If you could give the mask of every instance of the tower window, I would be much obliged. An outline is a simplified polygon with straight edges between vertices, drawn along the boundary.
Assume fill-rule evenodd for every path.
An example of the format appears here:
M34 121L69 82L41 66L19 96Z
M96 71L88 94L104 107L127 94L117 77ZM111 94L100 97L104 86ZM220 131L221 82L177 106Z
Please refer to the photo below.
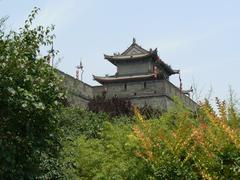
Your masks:
M127 90L127 84L125 82L124 86L124 90Z
M147 84L146 86L146 82L144 82L144 88L146 88Z

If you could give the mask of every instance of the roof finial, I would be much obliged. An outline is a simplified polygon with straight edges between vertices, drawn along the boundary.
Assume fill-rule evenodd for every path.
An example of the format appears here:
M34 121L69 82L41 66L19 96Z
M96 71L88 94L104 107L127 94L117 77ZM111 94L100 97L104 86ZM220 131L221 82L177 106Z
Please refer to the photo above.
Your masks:
M136 43L136 39L134 37L133 39L133 44L135 44Z
M76 69L76 77L79 81L79 71L81 71L81 82L83 79L83 71L84 73L83 67L82 60L80 60L80 64L77 66L76 67L77 71Z

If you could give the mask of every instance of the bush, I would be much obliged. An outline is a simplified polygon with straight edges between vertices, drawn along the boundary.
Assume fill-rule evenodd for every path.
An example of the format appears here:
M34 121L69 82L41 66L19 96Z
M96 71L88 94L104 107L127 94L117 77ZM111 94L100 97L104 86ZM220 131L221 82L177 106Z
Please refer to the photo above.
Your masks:
M145 172L147 171L141 168L145 168L141 162L133 154L131 150L133 145L128 141L128 134L130 133L131 129L129 125L113 125L109 122L105 122L103 130L101 134L101 139L86 139L86 137L82 136L79 137L72 142L69 142L65 145L63 154L65 167L65 172L67 179L146 179Z
M63 130L65 139L73 139L78 137L82 135L86 136L88 138L99 138L103 127L103 123L109 119L107 114L105 113L96 113L98 114L83 109L79 107L70 107L63 109L60 116L61 116L60 126L59 127Z
M161 121L145 121L137 110L135 111L140 123L133 126L133 135L137 140L138 145L135 151L135 155L139 157L151 167L155 178L159 179L237 179L240 175L240 166L239 162L240 156L240 138L239 130L230 125L233 121L238 124L239 124L236 112L232 108L230 112L224 103L217 100L217 104L219 111L218 115L206 101L203 105L202 103L200 112L194 115L181 104L161 117Z
M103 112L107 113L111 119L113 118L118 119L118 117L124 116L133 117L134 115L133 110L133 106L130 100L129 99L114 97L110 99L106 99L105 96L98 96L96 97L88 103L88 110L96 113ZM144 118L149 119L159 118L163 113L164 112L160 109L154 109L151 105L145 104L143 107L139 108L140 111ZM122 118L123 121L126 118Z
M133 117L124 116L114 117L110 118L108 114L103 112L95 113L91 111L89 111L80 107L66 107L68 108L64 108L60 114L60 122L59 127L63 132L64 136L63 140L65 141L72 140L81 136L84 135L87 139L92 138L101 138L101 134L103 129L103 124L106 122L110 122L115 125L115 124L122 125L126 124L128 125L135 122L137 118Z
M145 119L150 120L148 119L153 119L160 118L163 114L164 111L160 109L155 109L151 106L147 104L146 103L143 107L139 108L139 110L141 114L144 118Z
M235 110L226 106L224 102L217 101L219 112L215 113L212 107L206 102L200 106L199 112L192 112L184 107L182 103L177 101L175 106L158 119L150 120L146 121L136 108L135 113L138 121L131 123L117 123L104 122L98 139L81 136L72 141L67 141L64 147L63 155L65 167L64 171L68 179L169 179L237 179L240 175L240 148L239 117ZM125 118L121 116L121 121Z
M111 117L121 116L124 115L129 116L133 115L132 112L132 105L130 101L131 100L116 97L110 98L112 99L107 99L103 96L97 96L88 103L88 110L89 110L96 113L100 112L104 112L108 114Z

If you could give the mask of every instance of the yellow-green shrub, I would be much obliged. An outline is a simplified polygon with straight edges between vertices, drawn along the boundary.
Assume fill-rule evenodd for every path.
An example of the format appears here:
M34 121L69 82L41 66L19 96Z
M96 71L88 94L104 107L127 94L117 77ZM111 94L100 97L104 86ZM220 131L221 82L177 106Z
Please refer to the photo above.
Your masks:
M240 142L238 120L236 111L233 109L229 110L224 101L220 102L217 98L217 105L219 112L215 112L208 102L201 103L199 113L192 113L180 103L174 108L164 115L162 116L160 120L152 121L145 121L136 109L135 112L139 120L137 124L133 126L133 134L136 138L139 146L135 150L135 155L139 157L151 167L155 178L160 179L197 179L201 178L206 179L237 179L240 175Z

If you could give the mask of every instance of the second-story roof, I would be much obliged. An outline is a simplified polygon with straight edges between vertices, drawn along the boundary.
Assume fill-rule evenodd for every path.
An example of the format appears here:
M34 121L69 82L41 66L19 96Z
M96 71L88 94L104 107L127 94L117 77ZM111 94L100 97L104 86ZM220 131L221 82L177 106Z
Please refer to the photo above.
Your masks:
M106 83L119 82L128 82L133 81L144 80L153 79L155 78L155 74L151 73L152 74L135 75L129 76L131 75L119 77L115 76L107 76L103 77L99 76L94 76L93 74L93 79L97 81L102 84Z

